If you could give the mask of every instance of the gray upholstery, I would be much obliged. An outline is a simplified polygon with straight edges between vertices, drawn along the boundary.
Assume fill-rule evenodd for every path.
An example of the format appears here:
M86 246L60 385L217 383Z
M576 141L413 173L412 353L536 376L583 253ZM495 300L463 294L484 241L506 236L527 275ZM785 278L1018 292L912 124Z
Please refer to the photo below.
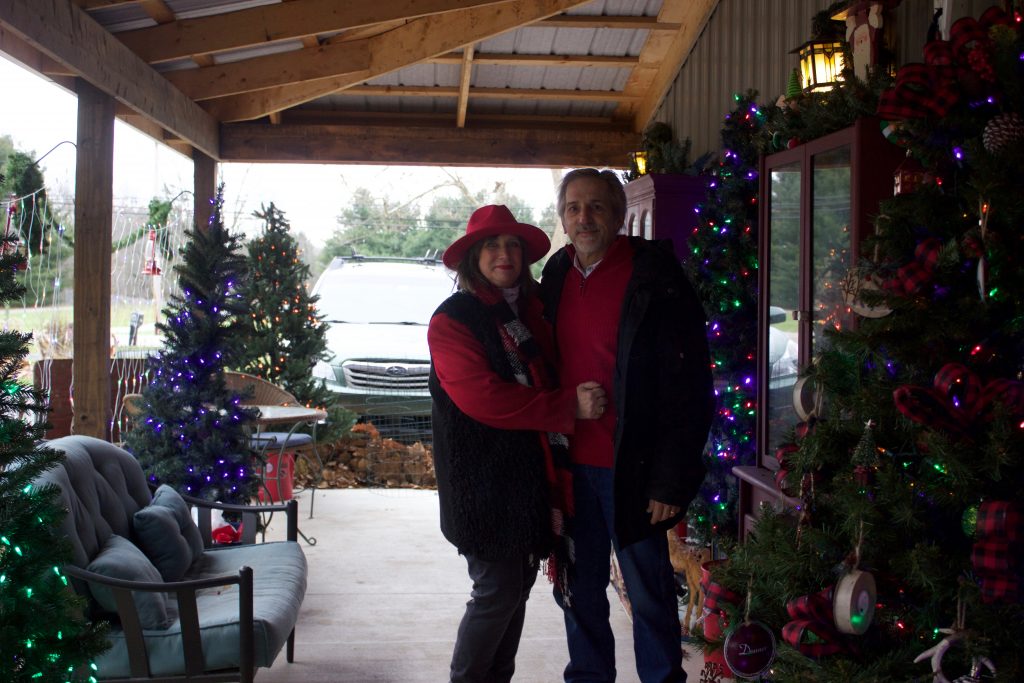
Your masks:
M158 570L165 581L179 581L203 552L203 540L186 503L174 489L162 484L157 490L150 504L136 513L133 518L133 529L136 542Z
M65 462L37 478L36 484L56 484L60 489L59 502L69 511L60 528L73 548L73 565L105 576L147 582L149 587L130 587L147 652L150 676L184 676L188 668L182 636L183 622L196 624L185 617L189 601L194 594L199 627L186 628L191 642L200 641L203 670L242 669L242 680L251 680L252 667L269 667L287 642L289 661L293 660L294 628L306 588L307 562L295 538L297 507L294 501L282 506L246 506L233 508L254 519L260 510L287 511L289 541L209 547L209 510L214 504L164 493L164 505L151 506L150 489L139 463L130 453L107 442L87 436L68 436L48 442L46 446L65 452ZM174 584L185 593L163 592L158 568L149 563L151 573L146 573L143 552L124 539L139 540L133 532L133 521L141 510L160 509L156 516L170 520L169 529L181 553L187 571L180 581L207 580L197 588ZM113 648L96 658L99 679L131 676L127 635L140 632L127 622L112 624L109 636ZM242 656L240 620L248 589L242 590L243 566L252 570L252 655ZM72 578L77 593L91 595L83 579L88 578L94 595L99 577ZM199 508L205 531L200 533L188 512L188 504ZM150 628L160 623L159 599L166 599L166 629ZM123 573L110 569L120 556L126 565ZM126 616L118 604L118 615Z
M185 578L189 579L233 573L241 564L254 568L254 663L256 667L270 667L282 648L297 618L306 586L306 562L300 546L293 542L276 542L250 546L240 546L209 550ZM222 588L202 590L197 599L205 666L208 670L237 667L239 629L237 607L237 586L232 586L226 591ZM152 675L181 674L182 662L180 627L172 599L169 605L169 614L175 620L169 629L159 632L145 632ZM122 635L116 630L111 633L112 649L95 660L102 677L123 677L128 675L126 643Z
M108 539L106 544L88 566L88 571L114 578L145 582L161 582L160 573L140 549L128 540L114 533ZM134 596L143 629L165 629L171 625L172 621L168 616L166 594L138 592ZM116 600L110 588L93 582L89 587L91 594L103 610L111 616L116 615Z
M132 520L135 513L150 503L151 493L142 470L136 459L129 452L102 440L85 436L70 436L49 441L46 446L63 451L67 457L63 467L57 467L41 475L37 482L57 484L61 490L60 501L69 511L62 524L61 530L71 543L73 550L73 565L85 569L106 543L111 534L132 539Z

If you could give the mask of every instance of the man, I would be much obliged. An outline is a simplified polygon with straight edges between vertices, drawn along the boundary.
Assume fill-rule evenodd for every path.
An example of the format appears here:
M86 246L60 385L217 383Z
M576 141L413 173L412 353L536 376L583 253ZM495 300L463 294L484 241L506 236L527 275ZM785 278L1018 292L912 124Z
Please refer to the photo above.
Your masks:
M570 661L563 675L567 683L611 682L615 679L614 643L609 621L608 585L610 548L614 548L632 607L634 648L638 674L643 683L677 683L685 681L676 593L665 531L680 521L704 476L702 455L714 408L705 316L699 301L675 257L670 241L650 241L618 234L626 213L625 192L614 172L580 168L565 175L557 193L557 209L570 244L553 255L544 268L542 283L545 314L554 326L559 356L561 386L575 386L586 380L598 380L611 397L604 415L596 421L578 421L570 445L573 479L574 513L570 528L576 554L566 594L555 593L564 610Z

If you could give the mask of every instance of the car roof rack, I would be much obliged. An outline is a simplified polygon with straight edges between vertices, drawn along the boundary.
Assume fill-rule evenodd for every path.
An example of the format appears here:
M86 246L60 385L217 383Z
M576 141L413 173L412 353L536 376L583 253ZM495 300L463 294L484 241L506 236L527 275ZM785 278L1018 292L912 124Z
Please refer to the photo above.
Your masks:
M338 256L334 257L328 266L328 269L338 268L347 262L396 262L417 263L427 265L439 265L443 263L441 257L443 252L437 249L428 250L424 256L420 257L376 256L359 254L354 252L348 256Z

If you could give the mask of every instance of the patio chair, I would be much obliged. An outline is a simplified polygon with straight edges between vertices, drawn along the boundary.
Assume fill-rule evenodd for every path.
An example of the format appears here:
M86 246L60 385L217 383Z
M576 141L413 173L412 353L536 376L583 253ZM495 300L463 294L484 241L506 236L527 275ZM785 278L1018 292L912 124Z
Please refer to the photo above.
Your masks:
M250 447L265 463L269 454L276 450L278 466L276 470L277 482L276 492L281 492L283 488L281 479L283 458L286 453L292 453L296 459L302 458L313 471L315 477L322 475L323 463L317 448L316 437L317 419L301 419L294 422L288 431L265 431L257 418L257 431L251 436ZM275 406L305 408L293 395L281 387L257 376L241 372L229 371L224 373L225 384L229 391L238 393L242 398L241 405L246 406ZM313 518L316 484L316 480L310 487L310 518ZM305 426L311 428L308 434L298 430Z

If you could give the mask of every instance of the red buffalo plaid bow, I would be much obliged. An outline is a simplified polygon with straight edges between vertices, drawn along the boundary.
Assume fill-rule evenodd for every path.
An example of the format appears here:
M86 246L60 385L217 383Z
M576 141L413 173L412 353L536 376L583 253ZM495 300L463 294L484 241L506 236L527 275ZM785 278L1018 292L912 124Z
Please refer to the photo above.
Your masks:
M835 625L833 607L833 588L829 587L816 594L802 596L786 603L786 608L791 620L783 626L782 633L784 640L804 655L818 657L838 653L845 649L840 634Z
M1001 378L993 380L983 385L977 375L961 364L949 363L941 368L934 378L933 387L901 386L894 391L894 403L899 411L914 422L960 437L966 436L971 427L979 420L990 419L992 405L997 402L1002 403L1015 415L1024 413L1024 383Z
M977 540L972 549L972 563L981 583L981 594L983 602L1020 602L1022 554L1021 537L1024 533L1020 509L1016 503L1009 501L985 501L979 507L977 522Z
M935 269L941 250L942 244L937 238L927 238L917 245L914 252L914 259L897 270L896 276L885 284L886 288L899 294L911 295L916 293L933 279Z
M702 588L705 593L704 608L712 612L724 613L720 606L723 604L739 604L741 596L737 593L724 587L720 584L710 579L710 574L706 581L702 580Z
M908 64L900 68L896 76L894 86L881 94L877 111L880 117L891 120L945 116L960 97L960 84L970 80L966 77L971 71L968 55L972 50L984 48L988 43L988 29L995 25L1013 26L1013 18L1000 8L992 7L985 11L978 21L969 16L957 20L950 29L950 39L931 41L924 49L925 62Z

